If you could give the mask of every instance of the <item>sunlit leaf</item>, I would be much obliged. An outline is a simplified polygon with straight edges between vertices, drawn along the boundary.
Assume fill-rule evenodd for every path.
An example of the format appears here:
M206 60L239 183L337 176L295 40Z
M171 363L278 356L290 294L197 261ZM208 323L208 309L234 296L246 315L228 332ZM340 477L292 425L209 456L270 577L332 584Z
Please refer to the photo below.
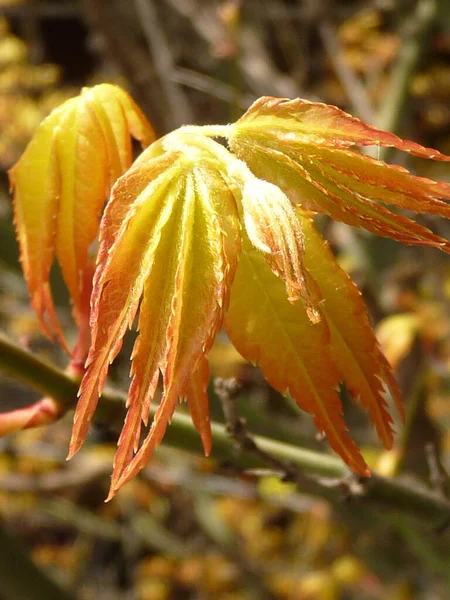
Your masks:
M333 448L357 472L366 473L367 469L356 448L347 435L339 399L336 393L340 381L344 381L354 397L369 412L380 439L388 449L393 444L392 420L388 411L385 395L389 391L403 416L403 406L399 391L388 364L380 350L359 292L348 276L338 265L327 245L315 229L310 217L299 213L305 238L305 269L318 288L323 299L320 303L321 323L314 326L306 321L306 308L299 302L291 306L284 299L280 281L272 277L264 266L261 256L245 244L233 286L230 307L225 319L226 330L235 346L245 358L259 365L270 384L282 393L289 391L302 409L312 414L319 430L325 432Z
M92 343L87 362L88 369L80 390L80 397L75 418L73 438L82 442L86 434L110 365L121 348L123 336L134 320L143 290L144 283L154 261L153 254L159 243L162 229L167 223L170 217L177 190L176 175L180 174L180 163L175 162L171 155L164 160L146 164L147 169L132 170L119 182L105 211L100 230L100 248L92 298ZM78 448L71 445L71 451L75 453ZM113 287L111 281L117 283Z
M370 476L366 462L347 431L338 391L344 389L367 411L384 446L393 447L393 430L388 401L392 400L403 418L404 410L397 383L375 337L362 297L316 230L310 212L322 212L344 222L405 243L431 245L450 253L450 243L407 217L393 213L383 205L450 218L450 185L412 176L403 168L391 166L354 151L353 146L377 145L396 148L426 158L449 161L450 157L366 125L334 107L308 101L261 98L234 124L228 126L184 127L154 142L152 130L128 95L114 86L101 85L62 105L44 121L18 164L9 173L15 192L15 215L24 270L33 305L46 331L62 337L53 306L48 277L55 254L74 303L74 313L88 310L90 282L88 251L97 234L104 200L111 195L101 221L96 266L90 303L90 332L79 325L80 371L85 370L74 420L70 457L78 451L86 436L112 361L120 351L125 333L137 319L138 335L133 348L126 418L118 443L109 498L145 466L166 432L178 400L185 400L208 455L212 446L207 389L210 375L208 354L223 321L231 341L244 358L260 366L269 383L283 394L290 393L300 408L312 415L318 431L325 433L331 446L356 473ZM132 165L131 136L148 146ZM151 403L161 388L161 401L150 423ZM217 136L228 139L229 149L211 138ZM84 359L89 339L91 344L86 365Z
M88 250L97 235L101 211L113 183L131 165L131 134L145 146L154 139L152 129L138 108L124 91L115 86L104 84L83 90L80 96L67 101L42 122L21 158L9 173L11 185L14 191L15 220L21 252L21 259L33 306L37 313L44 331L49 335L56 332L61 340L62 336L55 314L49 283L49 274L55 254L60 263L63 276L74 304L74 315L80 308L83 276L88 260Z
M326 434L332 448L357 472L366 475L370 474L368 468L358 449L347 433L337 390L341 375L330 351L330 331L323 317L319 323L313 324L309 318L303 304L300 300L293 304L287 300L283 282L273 274L261 254L244 237L243 248L233 285L229 309L225 318L225 328L233 344L246 359L259 366L272 387L283 393L289 391L301 409L313 415L316 428Z
M328 245L316 230L312 221L308 216L299 212L305 237L305 267L320 289L323 299L321 306L322 313L329 327L331 336L329 350L340 372L340 379L344 381L352 395L369 413L380 439L388 449L392 446L393 438L391 427L392 421L387 408L385 394L389 392L400 414L404 418L404 409L398 386L392 374L391 369L382 352L373 331L361 294L349 277L339 266Z
M210 374L206 356L221 325L240 247L240 233L235 200L213 162L206 159L195 161L175 153L169 153L145 163L141 161L116 183L102 223L100 238L101 247L93 294L93 341L87 364L87 371L80 390L81 395L75 417L71 454L76 452L84 439L110 364L118 352L126 329L131 326L140 302L139 333L132 355L132 381L129 393L129 408L116 456L111 491L111 495L147 463L154 449L161 441L179 398L186 397L194 422L202 437L206 453L210 451L211 441L206 390ZM151 401L155 393L160 371L163 379L164 393L147 436L139 450L141 423L148 424ZM121 225L113 236L114 226L120 219Z
M413 142L405 141L392 134L378 130L332 106L298 99L289 101L266 97L255 102L243 117L232 126L230 145L239 157L246 161L255 174L281 187L294 203L311 210L327 213L332 217L354 226L363 227L376 234L390 237L403 243L431 245L450 253L450 243L406 217L393 213L377 202L390 204L416 212L434 214L450 218L450 206L444 200L450 200L450 185L412 176L407 170L397 166L391 166L350 149L353 145L364 146L371 145L393 147L421 157L446 161L450 158L433 149L425 148Z
M212 440L209 411L209 399L207 391L210 375L210 371L208 361L204 356L195 371L189 376L186 387L186 396L192 420L201 437L206 457L210 454L212 445Z
M384 147L393 147L417 156L437 160L450 161L449 157L434 149L424 147L412 141L404 140L393 134L373 127L354 117L334 106L298 98L293 100L270 97L260 97L236 123L235 132L260 132L264 129L268 137L285 134L284 142L289 143L300 139L306 142L331 148L343 148L355 145L360 146L378 145Z

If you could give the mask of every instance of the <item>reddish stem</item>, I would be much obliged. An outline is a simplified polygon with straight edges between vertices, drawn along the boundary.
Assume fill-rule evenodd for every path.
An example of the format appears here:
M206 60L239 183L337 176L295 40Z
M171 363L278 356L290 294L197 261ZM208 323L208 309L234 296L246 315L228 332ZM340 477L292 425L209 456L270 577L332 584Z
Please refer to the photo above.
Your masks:
M95 265L92 260L86 267L83 279L80 300L80 307L74 308L73 315L78 328L78 336L72 354L70 363L66 369L67 373L77 379L81 379L85 371L85 365L91 341L90 326L90 303Z

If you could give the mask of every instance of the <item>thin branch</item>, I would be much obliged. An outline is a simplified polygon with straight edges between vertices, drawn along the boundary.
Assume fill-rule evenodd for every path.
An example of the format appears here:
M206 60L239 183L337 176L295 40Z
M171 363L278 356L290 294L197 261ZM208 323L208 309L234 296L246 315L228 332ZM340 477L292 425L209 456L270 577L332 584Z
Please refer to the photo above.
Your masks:
M436 526L448 522L450 514L450 502L429 489L397 479L384 478L374 474L371 479L359 482L362 509L366 503L375 503L390 509L414 515ZM43 362L4 337L0 335L0 368L13 378L30 385L61 403L62 410L68 410L74 407L77 401L78 383L67 374ZM346 466L337 458L260 436L253 436L253 441L262 451L299 468L304 473L314 475L319 478L309 491L336 503L340 503L342 483L350 474ZM189 416L179 412L174 414L173 419L164 439L164 444L198 454L202 454L202 444ZM116 431L121 429L125 414L125 395L110 391L103 394L94 418L96 423ZM214 442L213 457L217 460L231 462L237 453L224 425L212 422L211 426ZM234 463L239 470L266 467L265 461L247 450L242 450Z
M160 22L157 10L152 0L134 0L135 5L153 62L166 98L167 105L171 114L171 120L173 125L173 129L181 125L192 122L193 118L191 109L187 99L181 87L170 77L176 67L170 46L167 40Z
M0 490L17 493L35 493L39 492L50 493L59 492L65 489L75 488L82 489L88 486L92 483L110 474L111 466L103 457L92 459L92 457L86 460L82 459L75 460L63 470L62 468L52 471L30 475L17 472L3 475L0 484Z
M415 11L406 17L402 26L400 51L395 65L392 70L386 89L385 100L374 123L379 129L397 133L405 116L405 112L408 108L407 101L411 77L417 68L422 57L424 49L437 14L437 0L419 0ZM392 149L380 148L379 160L386 160Z
M214 381L214 391L221 402L227 426L227 431L232 439L237 443L241 451L250 453L260 460L268 467L276 472L286 481L294 482L303 489L313 483L313 480L291 463L286 462L269 453L259 446L247 429L245 421L239 415L237 409L236 402L240 387L237 380L216 378Z
M370 124L374 124L375 116L373 108L365 87L359 78L342 57L342 51L334 27L330 22L324 21L318 28L321 39L328 56L346 92L348 98L355 111L359 117Z
M169 75L171 80L187 87L200 91L229 104L236 102L236 91L234 87L217 79L193 70L181 67L176 67ZM255 98L247 93L239 96L238 102L241 109L245 111Z

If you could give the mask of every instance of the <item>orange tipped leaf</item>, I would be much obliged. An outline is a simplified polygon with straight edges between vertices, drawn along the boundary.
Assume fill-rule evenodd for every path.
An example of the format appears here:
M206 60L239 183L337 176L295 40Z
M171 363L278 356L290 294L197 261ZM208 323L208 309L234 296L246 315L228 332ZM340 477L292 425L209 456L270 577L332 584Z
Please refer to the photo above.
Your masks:
M178 163L166 170L161 170L163 166L158 163L151 173L146 172L147 185L131 205L128 190L136 188L135 175L132 171L117 182L103 219L100 234L100 243L105 249L98 257L104 261L98 264L94 281L91 318L92 342L86 363L87 371L80 388L80 397L75 414L69 457L77 452L85 438L111 363L121 348L123 336L134 320L147 276L152 266L156 249L161 239L161 232L170 219L177 195L178 188L175 176L180 173ZM111 221L115 220L123 202L129 210L114 237L109 237Z
M245 160L256 175L279 185L292 201L306 209L329 214L333 218L407 244L425 244L450 252L449 242L408 218L392 212L377 202L390 204L416 212L434 214L450 218L450 185L412 176L406 169L378 161L353 150L351 146L379 145L397 148L419 156L448 162L450 158L436 151L399 138L392 134L375 129L331 106L300 100L287 101L271 98L261 98L232 127L230 146L241 159Z
M131 444L136 431L132 428L122 433L117 454L111 489L113 493L145 466L164 435L179 397L187 397L194 423L202 438L206 453L210 451L211 440L209 428L208 403L206 392L209 371L205 357L221 325L228 298L227 291L234 275L239 249L239 230L236 206L232 195L214 166L206 163L187 169L184 192L180 193L178 213L159 250L160 256L155 259L154 267L146 283L139 321L140 334L133 351L132 380L129 395L131 407L140 406L142 422L147 423L152 395L146 386L160 370L163 377L164 393L147 436L137 454L128 462ZM220 206L227 217L223 218L218 210Z
M315 424L318 430L325 433L331 446L355 472L368 476L370 472L356 445L349 436L343 417L341 402L336 391L340 380L340 372L329 350L330 334L327 324L323 318L316 324L312 323L301 300L293 304L287 300L283 282L273 274L261 254L245 239L231 294L230 306L225 318L225 329L236 348L246 359L259 366L270 385L282 393L290 392L301 409L313 415Z
M370 322L369 317L360 293L356 286L338 264L328 245L318 233L310 216L298 211L305 235L306 252L305 257L305 267L320 289L323 299L321 306L322 313L330 329L330 339L329 350L340 372L340 379L345 382L352 395L369 413L380 439L387 448L392 447L393 440L392 421L385 398L386 393L390 393L402 418L404 418L404 406L397 383L392 374L390 367L381 351Z

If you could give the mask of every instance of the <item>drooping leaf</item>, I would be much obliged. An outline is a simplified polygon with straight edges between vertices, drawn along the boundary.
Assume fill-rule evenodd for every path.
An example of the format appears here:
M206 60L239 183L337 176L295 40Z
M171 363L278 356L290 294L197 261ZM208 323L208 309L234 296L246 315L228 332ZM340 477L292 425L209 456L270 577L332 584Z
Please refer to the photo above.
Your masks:
M320 318L307 284L303 266L304 246L304 236L298 219L288 197L276 186L250 174L245 178L240 198L243 209L245 226L249 239L256 248L261 251L274 274L281 277L286 286L288 301L294 302L301 298L306 307L309 318L316 323Z
M177 178L180 174L181 165L169 156L164 160L148 164L145 170L130 170L119 183L108 204L101 223L99 239L100 246L92 296L91 329L91 347L86 365L87 371L80 388L80 397L75 415L71 447L71 455L77 451L87 433L90 421L106 378L109 366L121 348L123 336L134 320L143 290L144 283L153 262L153 254L160 241L161 231L170 218L177 191Z
M63 276L73 301L75 317L80 306L83 277L88 260L88 250L97 235L101 210L114 182L131 164L131 134L146 147L154 138L153 131L139 109L125 92L115 86L105 84L83 90L81 95L66 102L43 121L21 158L9 173L11 185L14 190L14 205L16 228L21 251L21 259L33 306L46 333L50 336L54 333L63 338L55 315L49 283L49 272L55 255L60 263Z
M443 201L450 200L450 185L412 176L406 169L389 165L366 156L349 148L355 145L363 146L372 145L394 147L422 157L445 161L450 158L436 151L399 138L392 134L375 129L332 106L298 99L289 101L265 97L255 102L243 117L232 126L232 133L229 139L230 146L250 167L256 175L280 186L295 204L300 204L303 208L326 213L332 217L354 226L363 227L376 234L390 237L404 243L432 245L450 253L450 243L406 217L393 213L378 203L392 204L415 212L435 214L450 218L450 205Z
M209 399L207 391L210 377L210 372L208 360L204 356L196 369L188 379L186 389L186 398L193 423L201 437L206 457L210 454L212 445L212 440L209 411Z
M315 323L320 317L315 305L314 291L309 289L303 267L304 241L300 223L289 199L277 186L255 176L244 162L214 141L196 136L175 133L170 135L175 137L169 147L181 148L183 143L187 143L198 149L206 149L215 162L218 169L235 197L241 217L251 243L261 252L272 271L284 281L289 302L294 302L301 298L306 307L310 319Z
M321 310L330 330L330 342L328 348L340 372L340 379L344 381L352 395L369 413L380 439L387 448L392 447L393 435L391 427L392 420L388 411L385 395L389 392L400 414L404 419L404 407L400 392L389 365L380 348L374 333L360 292L347 274L341 269L329 247L317 231L311 218L302 211L298 211L305 237L305 267L320 289L322 295Z
M101 227L99 261L94 282L92 320L93 340L75 418L71 447L71 456L77 451L85 436L110 364L120 349L122 337L133 321L140 301L139 335L132 353L132 380L129 392L129 408L116 456L111 488L111 495L145 465L162 438L179 398L186 397L196 426L200 432L207 454L211 444L206 390L209 374L206 355L221 324L237 262L240 245L239 221L234 198L213 161L206 158L182 156L174 151L147 162L140 161L115 184ZM142 423L148 424L151 401L162 372L164 393L147 436L138 450ZM118 232L114 227L121 221Z
M301 408L313 415L318 430L325 432L333 449L357 472L369 476L369 470L356 445L348 435L337 390L347 388L369 414L385 447L392 446L392 421L385 396L389 393L403 416L403 408L397 384L375 338L358 290L340 267L312 223L309 211L324 212L335 218L409 244L427 244L450 252L450 243L408 218L391 212L379 203L450 218L450 185L412 176L403 168L390 166L354 151L352 146L391 146L422 157L448 161L449 157L369 126L334 107L300 100L259 99L235 125L213 127L184 127L153 143L152 129L127 94L114 86L100 85L65 103L44 121L18 164L9 173L15 193L15 216L23 263L33 305L45 330L64 341L55 313L48 278L54 255L58 259L77 314L87 310L90 287L88 248L96 237L103 203L111 191L111 199L102 218L92 296L90 331L80 329L74 364L82 371L88 340L92 340L74 423L70 454L77 452L86 435L112 361L121 348L123 336L139 312L138 335L133 351L127 413L115 460L110 496L144 467L164 435L179 399L185 399L207 455L212 445L207 390L209 375L208 353L229 307L225 327L242 356L260 365L268 381L281 392L290 392ZM128 171L132 158L131 136L148 146ZM161 402L149 427L150 406L162 378ZM216 135L227 137L232 152L211 138Z
M320 322L313 324L309 318L306 309L301 300L293 304L288 301L283 282L273 274L263 257L244 236L243 247L231 294L230 305L225 317L225 329L236 348L246 359L259 366L270 385L282 393L289 391L301 409L313 415L316 428L326 434L331 446L354 471L369 476L369 470L358 449L347 433L340 400L337 391L341 375L330 349L330 330L322 312Z
M206 391L209 371L206 356L221 325L236 267L240 246L240 234L234 198L213 166L204 163L187 172L182 211L174 225L174 231L166 235L155 258L155 265L145 285L139 323L140 336L133 352L133 380L129 394L131 405L142 405L142 420L147 423L151 397L147 394L146 381L151 380L160 369L163 377L164 393L148 435L141 448L123 473L116 466L113 474L112 489L120 487L146 465L154 449L160 442L173 412L178 397L186 397L194 423L201 435L205 449L205 453L209 453L211 445ZM120 442L117 457L121 458L122 447ZM179 240L179 247L174 246L174 240ZM124 427L124 439L129 434Z
M338 265L327 244L316 231L310 216L301 211L297 211L305 238L304 266L310 280L314 282L322 298L320 302L321 322L314 325L308 322L305 306L301 302L291 305L283 298L281 282L270 274L258 253L245 243L233 286L229 311L225 318L225 328L233 343L244 357L260 366L263 373L273 387L283 393L289 391L301 408L314 416L316 427L327 435L331 446L353 470L366 475L368 470L356 447L347 434L341 406L336 391L343 380L353 396L369 413L380 439L387 448L391 448L393 441L392 419L389 413L385 395L390 393L402 417L404 413L403 403L390 367L380 349L359 291L347 275Z

